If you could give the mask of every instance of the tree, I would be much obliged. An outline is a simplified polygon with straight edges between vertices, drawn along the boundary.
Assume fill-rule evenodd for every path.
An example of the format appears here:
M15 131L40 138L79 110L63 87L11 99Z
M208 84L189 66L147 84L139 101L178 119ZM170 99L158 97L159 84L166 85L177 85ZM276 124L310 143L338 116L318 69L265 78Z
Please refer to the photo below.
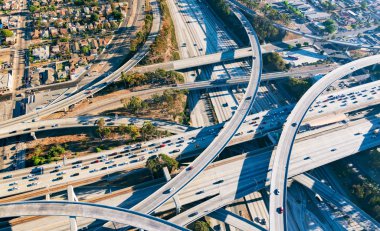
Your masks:
M325 21L324 20L323 24L325 27L325 31L330 34L334 33L337 29L337 27L332 19L329 19Z
M143 125L141 129L141 135L143 140L148 140L152 137L156 136L157 134L157 128L149 121L144 121Z
M36 6L32 5L29 7L29 11L32 13L34 13L38 8Z
M93 22L97 22L99 19L99 14L95 13L91 14L91 21Z
M104 118L101 118L96 122L98 127L102 129L102 127L103 129L105 125L105 121Z
M133 96L132 96L129 101L127 101L124 105L124 107L128 110L133 113L137 113L143 109L145 109L147 106L146 102L142 101L141 98Z
M308 42L304 42L303 45L305 46L309 46L309 43Z
M300 43L297 43L296 46L299 50L302 46Z
M283 71L287 69L287 66L286 66L284 61L280 55L278 53L274 52L275 53L271 53L263 54L263 62L264 66L267 70L274 71Z
M165 154L160 154L157 156L151 156L146 162L146 166L151 172L153 176L157 178L162 176L162 169L165 167L167 167L170 173L171 172L178 168L179 162Z
M136 138L140 136L140 132L138 127L134 125L128 125L128 131L130 132L128 132L132 139L132 140L136 140Z
M113 10L112 13L113 17L117 20L118 20L122 19L123 15L122 14L119 10Z
M90 50L91 49L87 46L83 46L82 48L81 46L81 52L84 54L88 54Z
M119 134L124 135L128 133L129 131L128 127L124 124L120 124L117 129L117 132L118 130Z
M289 78L287 83L286 84L287 87L289 91L293 93L297 98L300 98L311 86L312 85L311 80L307 80L294 78Z
M107 127L101 128L100 127L96 130L98 134L101 138L102 139L106 138L107 137L111 134L111 132L110 128Z
M196 221L194 225L194 231L209 231L210 229L208 223L204 221Z
M13 36L13 32L11 30L7 29L1 29L0 32L1 36L4 37L12 37Z

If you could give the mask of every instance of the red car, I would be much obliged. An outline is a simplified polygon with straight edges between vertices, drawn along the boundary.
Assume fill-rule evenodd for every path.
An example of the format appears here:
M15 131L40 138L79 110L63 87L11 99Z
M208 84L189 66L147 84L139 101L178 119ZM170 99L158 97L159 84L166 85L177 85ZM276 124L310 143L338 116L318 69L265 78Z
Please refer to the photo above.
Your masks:
M279 207L277 210L279 214L282 214L284 211L283 207Z

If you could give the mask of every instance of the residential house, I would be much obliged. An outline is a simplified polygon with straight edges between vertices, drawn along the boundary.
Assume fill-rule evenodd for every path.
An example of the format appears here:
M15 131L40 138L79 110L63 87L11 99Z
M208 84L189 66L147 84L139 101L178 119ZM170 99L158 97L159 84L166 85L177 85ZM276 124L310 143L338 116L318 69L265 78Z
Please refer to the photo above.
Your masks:
M49 46L47 45L44 46L35 48L32 50L32 54L35 59L41 60L45 60L49 59L50 53Z

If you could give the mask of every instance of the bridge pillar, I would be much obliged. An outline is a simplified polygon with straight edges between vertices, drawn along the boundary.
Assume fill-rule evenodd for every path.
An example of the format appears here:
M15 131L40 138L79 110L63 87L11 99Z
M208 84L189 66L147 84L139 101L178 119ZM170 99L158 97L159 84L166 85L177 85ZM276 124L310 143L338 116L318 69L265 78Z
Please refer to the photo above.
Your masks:
M48 192L45 196L45 200L50 201L50 194Z
M179 199L178 194L173 196L174 203L176 207L176 213L179 214L181 210L181 204ZM166 181L170 181L171 179L171 177L167 167L165 167L163 168L164 174Z
M31 132L30 134L34 140L37 140L37 138L35 134L35 132Z
M71 202L75 201L77 202L78 200L76 196L72 185L69 185L67 189L68 199L68 201L73 201ZM70 219L70 231L77 231L78 229L77 224L76 217L70 216L69 221Z

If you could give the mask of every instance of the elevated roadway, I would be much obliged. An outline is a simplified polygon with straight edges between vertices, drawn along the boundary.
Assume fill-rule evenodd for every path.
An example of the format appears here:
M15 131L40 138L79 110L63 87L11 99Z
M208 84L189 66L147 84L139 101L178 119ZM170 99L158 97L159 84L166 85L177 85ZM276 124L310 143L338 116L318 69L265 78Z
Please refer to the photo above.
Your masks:
M249 154L245 154L216 162L211 165L198 177L193 181L178 194L183 205L224 193L214 200L215 203L209 202L205 209L208 213L200 209L193 209L188 213L183 215L178 220L184 219L185 223L190 222L194 218L187 215L198 212L194 219L198 218L230 203L245 193L249 194L250 191L264 187L264 182L269 186L269 182L266 180L270 163L270 157L273 150L257 150ZM303 133L298 136L296 142L292 159L291 175L297 175L303 172L345 157L360 151L380 145L380 139L371 139L365 147L361 145L365 135L355 136L355 133L359 132L363 134L370 133L372 125L379 122L379 119L369 121L364 119L353 122L349 122L338 129L331 128L325 131L316 133L316 130ZM118 205L128 209L155 191L162 184L159 183L154 186L146 188L137 187L119 190L106 195L90 199L89 202L111 205ZM164 211L175 208L174 204L170 199L156 211ZM330 154L330 150L338 144L349 147L345 149L338 148L337 153ZM58 220L53 221L59 226L67 224L67 221ZM225 181L219 184L213 184L221 179ZM304 160L307 155L310 159ZM0 204L7 201L1 200ZM315 150L315 152L310 152L310 150ZM225 194L226 201L223 200ZM245 192L241 190L248 189Z
M369 138L374 129L373 125L379 122L379 118L374 118L367 121L360 121L350 122L346 128L342 130L333 130L320 133L313 133L312 131L300 134L297 138L289 168L289 177L291 177L356 153L380 145L380 139L376 138ZM232 166L216 171L225 176L234 175L229 172L224 175L223 171L227 171L231 168L236 168L236 180L237 187L230 185L230 188L220 188L216 196L191 208L176 216L170 219L170 221L179 225L184 226L202 217L231 203L235 200L243 197L253 192L261 189L270 185L270 176L274 168L271 157L277 151L266 153L265 157L260 154L247 158L235 167ZM338 150L334 152L329 151L334 148ZM364 134L358 136L357 133ZM222 176L218 179L224 179ZM223 183L218 186L222 187Z
M380 230L380 224L374 219L345 197L321 182L317 179L310 175L306 173L292 177L294 180L316 193L328 201L334 204L340 210L363 227L367 230Z
M376 55L356 60L354 61L339 67L326 75L311 87L302 97L298 102L287 119L287 121L284 126L277 148L276 152L273 158L273 169L271 177L270 196L270 229L277 231L286 230L286 209L286 198L288 171L291 153L293 144L298 130L304 117L315 100L324 90L337 80L338 80L355 71L372 65L380 62L380 55ZM281 192L279 194L274 192L278 190ZM282 208L285 212L279 212Z
M6 128L0 128L0 139L18 135L27 134L33 132L37 132L53 130L59 129L85 127L91 127L98 126L97 121L102 118L106 121L104 126L109 126L111 127L123 125L127 125L132 123L137 126L142 127L145 121L149 121L156 126L161 130L166 130L172 133L181 133L192 130L194 129L185 125L177 124L172 122L150 119L133 118L129 117L120 116L116 117L102 116L79 116L81 117L76 117L59 119L45 120L19 124L18 126L10 131L8 127Z
M353 43L336 40L331 39L327 39L323 37L305 33L297 30L292 29L282 25L281 24L273 23L273 27L274 26L279 29L308 38L319 41L323 41L345 46L361 48L374 49L378 50L379 48L380 50L380 45L371 45L365 44ZM229 1L234 3L235 4L242 10L248 14L253 15L257 15L254 11L238 1L239 0L229 0Z
M172 155L172 157L194 155L208 146L220 129L222 125L216 125L210 127L187 132L183 134L140 143L141 147L137 150L129 150L130 146L123 146L109 150L91 154L73 159L69 159L65 161L66 166L62 166L59 171L64 171L68 176L78 172L79 176L65 178L62 182L50 181L56 177L54 171L58 164L47 164L43 165L45 172L40 178L37 186L30 188L20 186L29 184L27 177L33 168L27 168L18 170L12 172L13 177L7 180L3 180L4 185L0 185L5 191L0 191L0 195L9 195L26 191L38 188L49 187L52 192L56 190L59 185L63 183L71 183L78 187L80 179L86 179L89 183L108 173L124 170L132 170L144 166L145 161L133 162L142 158L148 159L154 152L167 153ZM354 110L362 109L380 102L380 90L379 81L374 82L362 85L318 97L317 104L314 105L314 110L308 113L304 120L311 124L313 121L328 122L333 118L337 117L339 120L334 119L335 123L349 118L345 116L339 116ZM229 143L228 146L244 142L281 128L281 127L293 105L276 109L251 115L247 117L238 131L239 135L235 135ZM102 163L92 163L103 156L110 156L115 154L123 156L115 160L115 164L119 164L123 166L113 168L106 171L91 172L108 166L110 164ZM13 182L17 180L20 185L19 189L15 191L8 191L7 183ZM83 167L88 166L87 170L74 169L73 166L76 161L80 161ZM347 95L356 98L346 100L344 108L341 104ZM169 139L171 143L166 143L166 147L158 148L158 145L168 141ZM8 172L0 174L0 178L5 177L11 173ZM155 125L165 125L165 122L154 122ZM61 124L58 123L56 128L63 127L65 123ZM131 119L131 122L138 124L138 120ZM172 153L175 149L180 149L179 153ZM369 94L365 97L359 96L359 94L365 94ZM321 112L319 108L324 108ZM95 123L92 119L90 122ZM336 113L340 113L338 117ZM342 98L337 99L338 96ZM108 121L107 117L104 118Z
M116 207L112 207L103 205L79 202L54 201L31 201L27 202L20 202L5 204L0 204L0 217L5 218L5 217L28 216L63 216L86 217L126 224L145 230L153 230L151 231L162 230L174 231L183 230L188 230L165 220L144 214L129 210Z
M236 15L242 23L247 32L252 49L252 64L251 77L242 101L232 117L223 127L217 136L203 152L192 162L188 168L180 173L173 179L167 183L154 193L137 205L133 207L134 210L143 212L144 213L151 213L183 188L197 176L217 157L232 138L244 120L251 108L258 89L261 77L262 67L262 63L260 45L257 37L251 25L243 14L235 10L233 10Z
M8 120L0 122L0 127L9 127L13 126L22 122L30 121L37 118L51 114L61 109L66 108L90 96L104 88L111 83L119 78L120 78L122 72L127 72L143 59L149 51L150 45L154 42L157 35L159 31L161 21L160 18L160 14L158 5L159 4L155 1L150 2L152 10L153 18L152 27L150 32L144 44L137 52L134 56L118 69L114 72L107 76L102 76L90 83L85 86L77 92L70 96L65 99L34 112Z

